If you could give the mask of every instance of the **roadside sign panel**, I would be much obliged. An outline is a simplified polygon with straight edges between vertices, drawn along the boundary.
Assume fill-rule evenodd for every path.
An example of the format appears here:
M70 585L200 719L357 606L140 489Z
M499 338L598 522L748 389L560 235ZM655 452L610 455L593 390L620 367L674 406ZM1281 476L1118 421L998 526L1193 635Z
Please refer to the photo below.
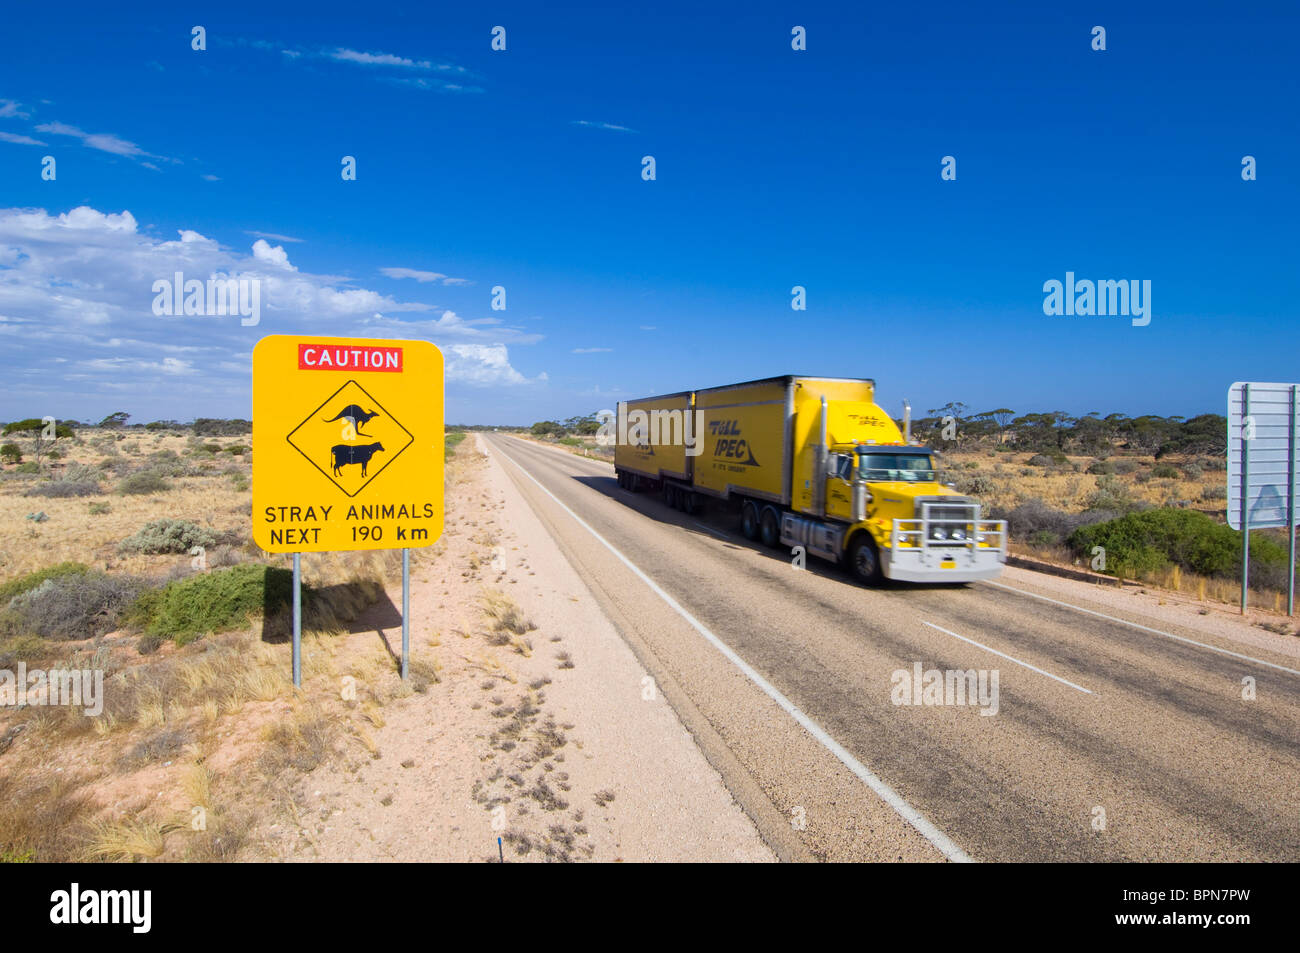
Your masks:
M274 335L259 340L253 351L253 540L268 552L308 552L422 547L432 545L442 533L444 461L443 358L431 342Z
M1241 530L1243 516L1242 499L1244 490L1249 528L1288 527L1291 518L1290 503L1298 486L1295 462L1297 433L1294 418L1299 385L1276 383L1237 383L1232 384L1228 394L1227 519L1232 528Z

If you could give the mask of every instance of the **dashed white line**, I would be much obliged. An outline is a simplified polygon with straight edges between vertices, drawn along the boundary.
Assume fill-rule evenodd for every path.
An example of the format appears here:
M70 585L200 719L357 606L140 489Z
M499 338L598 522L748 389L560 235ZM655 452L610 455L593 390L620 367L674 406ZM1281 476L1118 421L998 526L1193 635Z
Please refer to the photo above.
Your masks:
M1016 593L1128 626L1133 628L1231 657L1268 667L1291 674L1300 676L1300 670L1294 669L1177 635L1149 627L1120 618L1108 615L1010 586L985 579L985 584L1008 590Z
M960 847L838 743L823 729L797 707L614 546L552 493L518 463L503 453L517 469L599 542L734 665L765 694L775 702L942 854L952 862L970 862L974 861Z
M1086 694L1093 694L1092 691L1037 667L999 651L967 637L960 635L928 621L921 620L923 624L946 634L952 637L968 643L993 654L1059 682Z

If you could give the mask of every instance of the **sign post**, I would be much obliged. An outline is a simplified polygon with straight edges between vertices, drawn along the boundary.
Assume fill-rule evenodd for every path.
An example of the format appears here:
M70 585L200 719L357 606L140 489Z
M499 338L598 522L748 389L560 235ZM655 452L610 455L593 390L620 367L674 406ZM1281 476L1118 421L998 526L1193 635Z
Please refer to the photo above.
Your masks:
M1228 429L1227 516L1230 527L1242 531L1242 568L1241 613L1247 610L1249 574L1249 533L1252 528L1286 527L1289 534L1288 615L1294 615L1297 471L1297 384L1238 382L1231 385L1228 394Z
M400 548L403 555L402 678L409 674L409 550L434 544L443 532L444 480L443 357L432 343L419 341L271 335L258 342L253 351L253 539L266 552L293 554L293 675L295 687L301 685L301 553Z

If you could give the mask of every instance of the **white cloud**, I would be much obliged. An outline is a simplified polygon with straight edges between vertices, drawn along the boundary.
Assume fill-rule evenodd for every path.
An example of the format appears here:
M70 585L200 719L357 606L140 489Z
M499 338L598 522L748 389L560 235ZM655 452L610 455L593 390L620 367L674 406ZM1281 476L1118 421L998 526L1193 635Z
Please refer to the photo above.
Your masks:
M18 144L46 146L45 142L33 138L25 135L0 132L0 141Z
M467 279L449 277L442 273L412 269L403 267L381 267L380 272L386 276L395 279L412 279L421 283L428 283L441 281L442 285L453 285L460 286L473 284L473 282Z
M212 174L205 174L201 176L205 181L213 182L220 181L220 177Z
M343 48L339 48L326 55L333 59L366 65L393 66L421 69L432 69L432 65L428 60L418 61L388 53L369 53Z
M83 206L58 215L42 209L0 208L0 374L23 383L0 391L0 418L32 415L31 406L63 406L67 416L89 416L103 395L134 397L140 403L127 410L156 406L158 416L248 414L248 357L253 343L265 334L286 333L425 339L440 345L448 356L450 380L472 383L525 384L544 378L527 378L510 365L508 347L535 343L541 336L501 326L499 319L464 317L419 301L401 300L336 276L309 273L292 264L283 246L259 237L250 250L234 250L193 229L179 228L171 240L143 231L130 211L107 212ZM155 316L153 282L173 279L176 272L202 281L215 276L252 279L260 282L261 324L243 328L238 317Z
M635 132L637 131L625 126L602 122L596 122L584 120L576 120L570 124L611 131L630 132Z
M614 349L606 347L585 347L583 348L576 348L571 352L575 354L606 353L610 352Z
M413 279L421 283L433 282L448 277L441 273L426 271L421 271L403 267L382 267L379 271L388 277L396 279Z
M273 265L295 271L297 270L288 262L287 254L282 246L272 246L264 239L259 238L252 247L254 258L260 261L267 262Z
M145 151L137 145L115 135L104 133L88 133L75 126L56 121L37 125L36 131L57 135L62 135L80 139L85 146L101 151L130 158L165 158Z
M255 230L246 230L245 234L275 242L300 243L304 241L303 239L286 235Z
M11 100L0 100L0 118L29 118L29 113L22 110L20 104Z
M510 384L525 384L531 381L510 365L507 347L502 344L487 345L455 345L443 348L446 379L477 385ZM531 380L535 382L545 381L547 377L544 373Z

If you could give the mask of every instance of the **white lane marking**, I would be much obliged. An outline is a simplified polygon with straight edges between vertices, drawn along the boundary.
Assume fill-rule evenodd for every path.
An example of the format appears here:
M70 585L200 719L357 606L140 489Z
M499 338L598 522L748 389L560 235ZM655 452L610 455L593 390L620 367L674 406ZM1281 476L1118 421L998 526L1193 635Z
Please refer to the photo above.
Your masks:
M974 862L971 858L947 836L833 739L827 732L798 708L631 561L514 460L503 454L513 464L544 493L608 550L722 654L738 668L762 691L785 711L948 859L954 862Z
M1294 675L1300 675L1300 670L1294 669L1208 644L1149 627L1123 619L1043 596L1014 587L984 579L985 584L990 585L1077 611L1115 622L1214 652L1275 669Z
M1092 691L1051 673L971 639L924 620L920 620L923 624L955 638L976 646L995 655L1057 681L1086 694L1093 694Z

